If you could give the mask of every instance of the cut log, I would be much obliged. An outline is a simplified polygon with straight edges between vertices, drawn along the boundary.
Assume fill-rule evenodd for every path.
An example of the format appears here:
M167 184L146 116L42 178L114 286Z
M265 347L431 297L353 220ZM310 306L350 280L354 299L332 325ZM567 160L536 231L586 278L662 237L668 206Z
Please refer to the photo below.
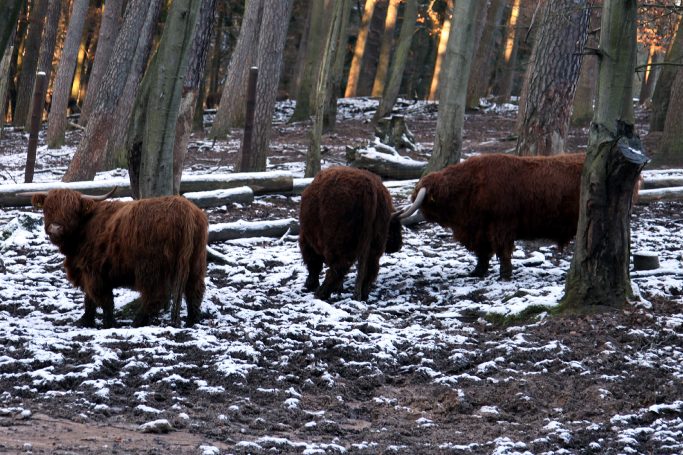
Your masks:
M347 146L346 153L347 160L350 166L368 170L384 178L399 179L417 179L422 175L427 163L400 156L396 156L379 152L372 146L365 149L355 149Z
M633 252L633 260L634 270L638 271L647 270L653 270L659 268L659 260L657 252L645 251Z
M683 185L678 187L674 187L654 189L640 190L638 194L637 204L645 204L653 202L665 200L669 201L678 200L683 200Z
M232 203L237 203L250 204L254 199L254 193L251 188L247 186L242 187L209 191L184 193L183 196L201 208L221 206Z
M291 173L286 171L273 171L267 172L199 175L189 175L182 178L180 190L181 193L219 190L247 186L251 188L254 194L281 193L291 193L293 189L293 178ZM30 198L25 196L16 196L17 193L24 192L47 191L58 188L68 188L88 194L103 194L117 186L115 197L131 197L129 181L126 177L108 180L72 182L68 183L60 182L50 182L4 185L0 186L0 206L23 206L30 205Z
M643 179L642 189L657 189L673 187L678 187L683 186L683 177L654 177L650 176Z
M273 237L278 238L288 234L294 235L298 234L299 225L297 220L293 219L282 219L284 220L262 221L251 222L241 221L226 223L214 224L209 226L209 242L229 240L244 238L259 237Z

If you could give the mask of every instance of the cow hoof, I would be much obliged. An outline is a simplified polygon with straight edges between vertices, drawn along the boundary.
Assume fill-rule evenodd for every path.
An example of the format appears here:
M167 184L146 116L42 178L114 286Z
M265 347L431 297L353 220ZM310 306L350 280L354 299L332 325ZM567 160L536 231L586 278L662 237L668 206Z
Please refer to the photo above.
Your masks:
M487 274L487 270L480 270L475 268L469 275L471 277L480 278L484 278Z
M95 328L96 324L94 318L82 317L76 322L76 326L87 328Z
M319 286L319 279L314 278L316 277L309 276L306 281L304 285L304 290L308 292L311 292L316 290Z

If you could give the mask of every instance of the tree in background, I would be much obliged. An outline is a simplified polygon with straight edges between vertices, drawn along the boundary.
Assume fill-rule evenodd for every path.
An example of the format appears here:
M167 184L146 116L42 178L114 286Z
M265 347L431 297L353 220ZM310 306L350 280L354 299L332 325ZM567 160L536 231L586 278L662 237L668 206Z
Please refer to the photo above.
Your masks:
M101 21L95 54L92 69L89 78L89 88L86 93L79 120L80 125L86 124L99 89L109 61L111 57L114 45L121 26L124 0L109 0L102 6Z
M115 42L111 57L95 100L85 132L63 178L64 181L92 180L97 172L114 163L120 164L126 161L118 159L119 151L123 147L130 117L137 92L151 49L154 35L162 4L162 0L130 0L126 9L123 24Z
M560 305L560 311L582 313L608 308L622 308L633 296L629 275L630 241L630 219L633 189L642 167L647 161L634 130L633 91L633 75L635 71L637 0L604 0L601 25L598 101L591 128L581 184L580 210L574 254L565 284L565 294Z
M679 22L675 36L666 54L652 97L652 111L650 117L650 131L663 131L667 115L668 108L671 97L671 87L678 71L678 65L683 64L683 15Z
M136 197L145 198L173 194L173 172L174 144L176 137L176 128L183 86L188 67L201 0L174 0L170 10L158 48L146 72L136 99L134 110L131 120L128 139L126 144L129 156L128 166L132 192Z
M657 151L654 155L652 163L654 166L667 167L683 167L683 131L680 126L683 115L683 70L678 69L676 76L671 86L671 95L663 131L658 147Z
M394 32L397 20L398 12L398 7L401 0L389 0L389 4L385 19L381 40L381 44L379 54L379 59L371 92L372 96L379 97L383 94L385 87L393 45Z
M264 0L249 0L247 3L237 42L231 56L225 82L223 86L221 98L209 135L212 138L224 138L228 133L230 128L244 126L246 103L246 94L249 68L255 65L257 55L255 51L257 49L264 4Z
M0 8L0 55L4 55L6 49L11 38L16 25L16 21L22 6L24 0L5 0Z
M336 123L338 99L342 92L344 70L344 66L346 58L346 50L348 39L348 26L350 19L353 3L350 1L343 0L344 4L343 6L341 22L339 28L334 60L331 65L326 96L323 118L323 133L334 130Z
M53 88L51 108L48 117L47 144L49 148L59 148L64 144L67 121L67 108L77 60L79 47L89 4L88 0L74 0L72 6L67 33L62 51Z
M589 125L593 117L594 111L594 103L597 92L598 66L598 59L595 53L590 52L584 55L573 103L570 124L574 126L583 127ZM586 49L598 49L598 33L600 25L600 8L590 8L591 14L589 21L589 26L590 30L586 44Z
M389 74L389 80L380 100L378 107L374 114L373 121L375 123L380 119L389 114L392 110L398 97L408 58L413 36L416 28L417 12L417 0L406 0L402 23L397 45L394 55Z
M41 45L41 39L45 22L45 18L48 4L48 0L33 0L30 5L29 17L28 34L24 46L21 70L19 77L17 89L17 99L13 116L13 125L17 127L23 127L27 125L29 111L31 103L36 72L38 65L39 53Z
M365 49L370 25L374 11L376 0L366 0L364 6L363 13L359 30L355 45L344 95L346 97L356 97L362 61L365 53Z
M510 2L509 15L507 21L506 35L503 50L503 57L500 62L499 76L497 83L497 101L505 103L509 101L511 96L514 76L517 63L517 59L519 46L519 42L523 33L518 27L518 23L521 7L520 0L507 0Z
M518 136L516 151L517 155L551 155L564 152L572 105L580 72L583 51L588 35L590 11L585 0L544 0L542 8L542 19L533 48L532 55L525 77L525 89L520 100L518 119Z
M447 0L447 10L440 30L438 42L438 48L430 85L429 93L427 99L432 101L438 99L438 92L443 62L448 51L447 49L453 20L451 13L453 10L453 0ZM473 33L476 28L476 23L475 26L472 30ZM474 42L473 36L471 41Z
M473 37L477 18L485 3L475 0L458 0L455 5L453 14L454 20L453 31L450 35L444 59L445 68L440 80L438 116L433 150L423 175L442 169L448 165L459 162L462 144L462 128L464 123L466 98L469 72L475 44Z

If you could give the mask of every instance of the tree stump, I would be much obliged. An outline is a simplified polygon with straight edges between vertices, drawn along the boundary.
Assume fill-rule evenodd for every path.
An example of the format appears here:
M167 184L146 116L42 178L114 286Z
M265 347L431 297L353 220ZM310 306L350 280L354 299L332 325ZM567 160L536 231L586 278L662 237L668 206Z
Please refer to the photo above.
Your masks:
M658 255L656 252L646 251L639 251L633 253L633 260L634 270L638 271L643 270L651 270L659 268L660 264L659 263Z
M375 129L375 136L384 144L398 148L405 148L416 151L415 138L413 134L408 128L405 122L405 117L401 115L391 115L393 116L380 118Z

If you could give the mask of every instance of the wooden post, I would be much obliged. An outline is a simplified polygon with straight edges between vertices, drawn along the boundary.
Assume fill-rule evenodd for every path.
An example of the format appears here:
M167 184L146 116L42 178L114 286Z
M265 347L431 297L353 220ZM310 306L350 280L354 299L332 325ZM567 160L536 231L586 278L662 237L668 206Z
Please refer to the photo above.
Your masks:
M42 116L44 100L47 82L46 73L41 71L37 73L35 82L30 122L29 127L29 136L26 167L25 170L25 183L31 183L34 175L38 137L40 129Z
M258 77L258 67L250 67L247 92L246 114L242 145L236 166L236 172L248 172L254 170L253 161L252 139L254 123L256 100L256 89Z

